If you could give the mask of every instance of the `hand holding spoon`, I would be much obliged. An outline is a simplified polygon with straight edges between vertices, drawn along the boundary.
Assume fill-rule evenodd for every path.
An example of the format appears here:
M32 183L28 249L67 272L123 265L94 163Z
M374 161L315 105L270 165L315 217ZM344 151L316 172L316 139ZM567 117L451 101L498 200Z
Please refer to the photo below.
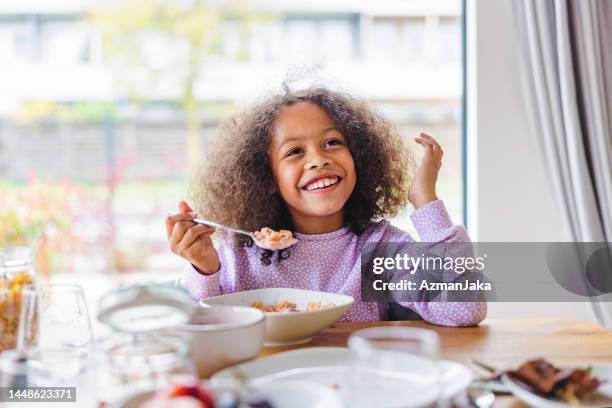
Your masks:
M258 234L241 229L235 228L212 221L199 218L194 218L192 222L209 226L238 234L249 236L254 241L255 245L264 249L273 250L280 250L285 249L295 244L299 241L292 237L283 241L273 241L262 238L262 234ZM169 211L168 215L177 215L177 212Z

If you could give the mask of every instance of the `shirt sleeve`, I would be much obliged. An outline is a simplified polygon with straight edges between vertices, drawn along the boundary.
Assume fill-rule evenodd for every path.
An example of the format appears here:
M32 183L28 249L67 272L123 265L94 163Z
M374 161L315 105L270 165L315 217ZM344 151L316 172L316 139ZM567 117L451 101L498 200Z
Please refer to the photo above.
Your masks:
M448 326L469 326L476 325L486 318L487 305L483 294L482 301L472 302L453 302L441 300L446 297L443 292L438 300L429 301L397 302L415 311L426 321L433 324ZM414 226L423 242L431 243L431 248L441 243L470 243L470 238L463 226L453 224L442 200L436 200L425 205L414 212L411 217ZM447 256L465 256L471 253L465 253L472 245L455 245L448 248L455 248L455 252Z
M221 295L222 294L221 283L221 276L223 265L221 267L219 271L210 275L206 275L199 272L192 264L188 263L184 269L180 281L180 285L187 290L191 297L195 300L200 300L204 298Z
M437 200L429 203L414 211L411 216L411 220L422 241L427 242L469 242L470 239L464 227L459 225L454 225L442 200Z

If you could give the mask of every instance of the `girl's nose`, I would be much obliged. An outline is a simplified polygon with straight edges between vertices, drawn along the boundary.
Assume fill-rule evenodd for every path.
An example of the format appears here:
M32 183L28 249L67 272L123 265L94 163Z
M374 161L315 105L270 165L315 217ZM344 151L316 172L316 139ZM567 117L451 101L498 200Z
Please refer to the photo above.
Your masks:
M313 155L313 157L308 160L305 167L308 169L311 169L322 168L327 166L332 163L329 159L321 155Z

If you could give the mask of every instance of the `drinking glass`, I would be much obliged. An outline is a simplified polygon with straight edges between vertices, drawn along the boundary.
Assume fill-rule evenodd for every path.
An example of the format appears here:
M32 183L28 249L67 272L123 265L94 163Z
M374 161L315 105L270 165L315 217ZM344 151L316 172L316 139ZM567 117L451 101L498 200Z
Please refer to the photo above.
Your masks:
M27 351L27 379L29 387L74 387L76 402L54 402L53 407L80 407L93 408L97 406L94 363L92 355L88 347L63 347L61 348L33 348Z
M17 341L17 347L26 353L27 379L28 386L65 387L76 387L76 402L54 402L53 405L59 407L95 407L97 403L95 395L95 374L92 350L93 342L93 333L82 288L78 285L66 284L46 284L38 287L31 285L24 288L22 292L20 317Z
M172 383L181 378L196 378L197 374L189 353L191 337L187 334L167 330L149 333L127 334L117 333L98 342L97 364L98 370L98 389L103 400L106 404L112 406L121 400L136 393L154 389L166 388Z
M90 346L93 340L93 334L87 306L82 287L71 284L49 284L41 287L40 296L41 313L40 328L42 334L38 344L45 347L85 347Z
M422 406L445 406L442 396L441 373L437 361L439 350L439 337L436 332L425 329L407 327L385 326L355 331L349 338L348 345L354 356L352 369L349 376L350 399L346 401L350 407L359 407L374 404L379 407Z
M35 285L26 285L21 292L20 315L18 324L16 348L20 350L27 350L36 347L39 331L39 296Z

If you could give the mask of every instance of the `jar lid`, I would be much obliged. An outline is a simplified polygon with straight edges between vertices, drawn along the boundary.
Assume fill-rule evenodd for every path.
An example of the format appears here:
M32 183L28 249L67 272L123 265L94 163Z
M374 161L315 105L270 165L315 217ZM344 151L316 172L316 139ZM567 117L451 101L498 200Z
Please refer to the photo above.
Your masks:
M100 299L98 309L98 320L117 331L134 333L151 331L172 327L186 323L190 318L194 308L194 303L189 295L183 290L175 285L161 284L137 285L117 289L107 293Z

